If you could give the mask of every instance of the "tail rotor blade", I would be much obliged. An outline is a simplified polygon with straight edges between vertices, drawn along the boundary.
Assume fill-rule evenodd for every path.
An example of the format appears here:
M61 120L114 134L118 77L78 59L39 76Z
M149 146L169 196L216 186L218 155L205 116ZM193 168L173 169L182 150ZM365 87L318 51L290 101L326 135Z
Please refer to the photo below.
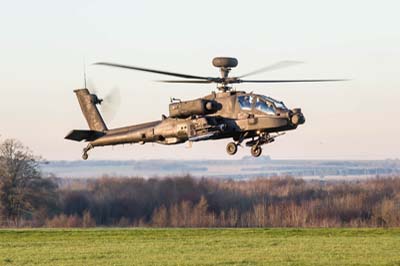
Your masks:
M120 91L119 88L115 87L109 92L106 96L102 97L99 95L99 91L93 80L89 79L88 78L87 84L87 88L91 94L94 94L101 102L99 106L100 106L102 115L103 115L105 120L108 122L112 121L119 108L121 101Z
M114 118L119 108L121 101L120 91L118 87L114 87L109 94L106 95L103 99L103 101L101 105L102 114L104 115L105 120L109 122L110 121Z

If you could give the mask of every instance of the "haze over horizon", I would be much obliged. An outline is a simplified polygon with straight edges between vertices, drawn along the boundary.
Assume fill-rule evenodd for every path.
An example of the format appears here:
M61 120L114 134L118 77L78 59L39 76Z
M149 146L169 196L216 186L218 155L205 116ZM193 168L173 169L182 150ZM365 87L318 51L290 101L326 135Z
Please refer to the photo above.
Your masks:
M204 0L200 2L182 1L80 1L56 2L48 0L4 2L0 11L1 40L0 87L1 96L0 113L0 140L16 137L38 154L49 160L79 160L85 144L64 140L64 136L72 129L84 129L88 127L72 90L83 86L83 60L87 62L87 76L97 85L100 95L104 95L115 86L121 89L122 103L113 121L106 121L109 128L122 126L160 119L161 114L168 114L169 98L174 97L184 99L198 98L214 91L215 85L163 84L152 82L164 76L90 65L98 61L107 61L198 75L217 76L219 71L210 64L214 56L232 56L238 58L239 64L231 75L239 75L282 60L300 60L303 64L254 76L261 79L334 78L347 78L351 81L316 84L244 84L235 86L237 90L251 91L281 100L290 108L301 107L306 117L306 123L264 147L263 155L269 155L273 159L375 159L400 158L400 134L399 117L400 83L398 65L400 61L399 1L339 1L329 2L313 0L295 1L255 1L241 2ZM233 158L225 153L225 146L230 140L195 142L190 150L186 145L166 146L154 144L96 148L90 152L90 159L118 159L127 160L150 159L239 159L250 154L249 149L240 149Z

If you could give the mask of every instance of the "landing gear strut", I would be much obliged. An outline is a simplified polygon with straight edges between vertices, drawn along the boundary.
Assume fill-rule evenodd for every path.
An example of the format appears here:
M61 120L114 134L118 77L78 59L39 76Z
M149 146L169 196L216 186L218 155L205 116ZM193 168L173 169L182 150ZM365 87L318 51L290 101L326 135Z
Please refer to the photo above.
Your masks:
M247 142L246 141L246 146L252 147L251 148L251 155L255 157L259 157L261 155L262 151L262 150L261 146L275 141L275 138L284 134L285 133L280 133L273 135L268 134L268 133L263 132L259 134L257 139L253 139Z
M259 157L262 153L262 148L261 146L275 141L275 138L284 134L285 133L276 133L278 134L270 135L271 134L264 132L262 132L257 135L252 137L251 140L248 141L244 144L248 147L251 147L251 155L254 157ZM236 154L238 146L242 145L241 144L248 135L248 131L235 138L234 136L234 142L227 143L226 150L229 155L233 155Z
M241 144L248 134L248 132L244 132L246 133L242 133L238 138L233 138L235 142L231 142L227 144L226 150L229 155L233 155L236 154L238 148Z
M94 148L93 147L91 144L88 144L87 147L86 146L83 150L82 158L83 160L87 160L88 158L88 151Z

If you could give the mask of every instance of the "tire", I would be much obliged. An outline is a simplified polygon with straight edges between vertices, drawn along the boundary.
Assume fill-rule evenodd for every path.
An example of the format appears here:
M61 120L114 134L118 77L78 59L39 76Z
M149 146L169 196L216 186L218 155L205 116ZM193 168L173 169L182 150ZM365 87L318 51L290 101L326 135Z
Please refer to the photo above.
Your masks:
M253 157L259 157L261 155L262 151L262 150L261 146L255 145L251 147L251 153Z
M226 150L229 155L233 155L236 154L237 150L237 145L233 142L231 142L227 144L226 149Z

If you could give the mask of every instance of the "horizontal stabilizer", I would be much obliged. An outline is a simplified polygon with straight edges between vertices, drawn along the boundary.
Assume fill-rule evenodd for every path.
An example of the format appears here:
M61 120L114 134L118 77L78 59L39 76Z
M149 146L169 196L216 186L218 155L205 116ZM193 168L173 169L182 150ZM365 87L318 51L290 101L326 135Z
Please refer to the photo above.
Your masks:
M81 141L83 140L88 141L92 141L97 139L105 135L105 134L106 133L92 130L73 130L64 138L67 139L77 141Z

